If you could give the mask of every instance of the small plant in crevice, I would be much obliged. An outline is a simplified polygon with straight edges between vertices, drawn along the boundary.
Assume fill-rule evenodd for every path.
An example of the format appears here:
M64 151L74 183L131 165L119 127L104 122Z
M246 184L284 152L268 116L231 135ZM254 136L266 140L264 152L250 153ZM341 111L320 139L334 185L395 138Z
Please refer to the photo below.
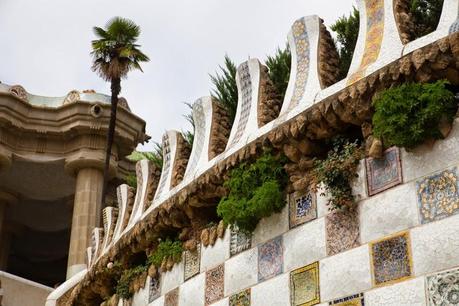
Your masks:
M181 241L177 240L166 239L166 240L160 242L157 247L155 251L148 257L147 263L155 265L156 267L160 267L164 260L171 258L175 264L176 263L180 262L182 258L183 247Z
M268 217L274 213L279 212L286 205L285 196L285 188L287 184L288 178L284 168L287 159L283 156L275 156L267 151L253 163L243 163L229 172L229 179L223 184L229 191L228 195L221 199L217 208L217 213L223 220L225 224L237 226L241 230L247 232L252 232L262 218Z
M373 100L373 104L375 111L373 118L373 131L374 135L382 139L386 147L394 145L401 147L412 148L422 143L428 139L440 139L444 137L441 130L442 125L450 125L457 111L457 102L452 92L447 87L449 82L445 81L438 81L430 84L407 83L400 86L384 90L375 96Z
M137 178L135 174L134 173L130 173L125 177L125 181L127 185L136 189L137 187Z
M148 266L149 265L138 265L138 266L125 270L124 271L121 276L116 286L116 293L119 297L124 299L128 299L132 297L133 293L130 288L133 281L136 277L138 277L144 273L147 272Z
M337 137L331 140L332 149L327 154L326 158L322 160L316 159L312 171L308 173L311 189L317 191L319 184L322 183L325 185L325 191L331 196L328 202L329 210L343 209L344 210L353 210L355 205L355 199L352 193L352 189L351 185L354 179L358 177L357 170L360 161L364 156L364 152L357 140L353 142L341 137Z

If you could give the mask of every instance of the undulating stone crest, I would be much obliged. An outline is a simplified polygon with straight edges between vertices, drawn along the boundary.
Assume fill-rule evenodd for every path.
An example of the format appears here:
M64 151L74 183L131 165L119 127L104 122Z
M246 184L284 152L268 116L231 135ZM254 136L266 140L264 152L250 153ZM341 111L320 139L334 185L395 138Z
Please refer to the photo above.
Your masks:
M103 238L104 232L102 228L97 228L97 227L93 229L92 233L91 248L90 265L94 264L97 260L102 251Z
M92 259L93 259L92 255L93 251L92 253L92 247L88 247L86 250L86 263L88 268L92 266Z
M394 16L393 11L393 0L359 0L357 2L360 15L360 25L359 34L353 58L348 74L347 84L350 85L400 57L402 53L403 46Z
M28 94L24 88L20 85L14 85L9 88L9 92L13 95L23 100L28 101Z
M113 236L113 241L116 241L121 235L121 234L126 227L129 221L133 206L135 197L135 190L131 187L126 184L121 184L117 189L118 214L116 225Z
M63 102L63 106L64 105L76 102L76 101L80 100L80 95L78 91L77 90L73 90L68 93Z
M107 207L103 209L103 217L104 235L103 239L102 252L104 252L109 246L113 238L113 236L118 216L118 208L112 207Z

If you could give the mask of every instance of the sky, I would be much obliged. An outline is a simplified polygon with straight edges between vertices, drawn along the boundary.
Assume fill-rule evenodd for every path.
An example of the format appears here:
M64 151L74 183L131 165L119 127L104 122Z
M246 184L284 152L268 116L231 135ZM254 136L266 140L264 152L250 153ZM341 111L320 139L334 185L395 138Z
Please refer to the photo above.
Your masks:
M166 130L185 130L191 128L183 116L190 112L184 102L192 103L202 96L209 95L212 87L208 74L215 74L227 53L238 65L249 58L257 58L264 62L267 55L273 54L278 46L284 47L290 27L296 19L309 15L319 15L328 27L339 17L350 12L356 0L155 0L0 0L0 81L11 85L20 84L31 94L47 96L64 96L71 90L93 89L100 93L110 94L110 86L91 71L90 41L95 38L92 26L104 26L108 20L117 15L131 19L141 27L142 31L139 41L142 49L152 60L142 65L144 72L132 72L122 83L121 95L127 99L132 111L145 120L147 133L155 141L159 141ZM137 148L142 151L151 150L153 146L151 142Z

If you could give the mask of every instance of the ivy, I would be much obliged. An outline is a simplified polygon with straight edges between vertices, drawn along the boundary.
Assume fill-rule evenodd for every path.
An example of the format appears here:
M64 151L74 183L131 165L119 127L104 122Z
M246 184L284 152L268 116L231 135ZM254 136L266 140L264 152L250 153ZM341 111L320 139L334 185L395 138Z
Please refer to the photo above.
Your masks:
M443 119L451 123L455 115L457 108L457 103L454 98L454 94L446 88L448 81L438 81L431 84L408 83L400 86L388 89L375 96L373 103L375 109L375 113L373 117L373 129L374 135L382 139L386 146L390 146L395 145L401 147L413 148L430 138L439 139L443 137L439 129L439 124Z
M164 240L166 241L161 241L158 245L157 249L149 257L147 262L156 266L156 267L160 267L164 259L171 257L173 261L177 263L181 261L183 249L182 242L177 240L173 241L169 239Z
M325 185L325 189L331 196L327 204L330 210L343 209L352 210L354 207L355 199L352 193L352 189L351 185L353 180L358 177L357 170L359 162L364 156L363 151L357 141L353 142L341 137L338 137L331 140L332 148L328 153L326 158L322 160L315 159L313 170L309 173L311 185L313 190L317 190L318 186L321 182Z
M140 265L135 267L125 270L121 276L117 284L116 289L116 293L120 298L127 299L131 298L133 294L130 290L130 286L133 280L137 277L146 272L148 268L148 265Z
M261 219L281 210L285 205L285 197L284 192L287 182L287 175L283 167L286 161L285 157L273 156L270 152L266 152L253 163L242 163L236 168L230 171L229 178L223 185L230 191L228 195L220 200L217 209L217 213L223 220L226 224L235 225L241 230L248 232L252 232L256 227L258 223Z

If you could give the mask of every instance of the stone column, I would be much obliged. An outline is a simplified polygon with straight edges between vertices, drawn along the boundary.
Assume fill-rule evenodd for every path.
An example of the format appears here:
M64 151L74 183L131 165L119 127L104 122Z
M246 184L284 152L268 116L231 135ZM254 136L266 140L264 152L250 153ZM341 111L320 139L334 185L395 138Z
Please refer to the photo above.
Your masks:
M86 248L90 246L91 238L91 233L97 224L101 208L101 197L103 182L103 172L98 168L83 168L78 171L76 177L76 186L72 221L71 236L69 252L67 274L67 280L80 271L86 268Z
M9 204L12 204L18 200L15 197L9 193L0 191L0 270L6 270L7 266L7 261L9 256L10 244L10 234L6 232L5 220L6 216L7 208Z

